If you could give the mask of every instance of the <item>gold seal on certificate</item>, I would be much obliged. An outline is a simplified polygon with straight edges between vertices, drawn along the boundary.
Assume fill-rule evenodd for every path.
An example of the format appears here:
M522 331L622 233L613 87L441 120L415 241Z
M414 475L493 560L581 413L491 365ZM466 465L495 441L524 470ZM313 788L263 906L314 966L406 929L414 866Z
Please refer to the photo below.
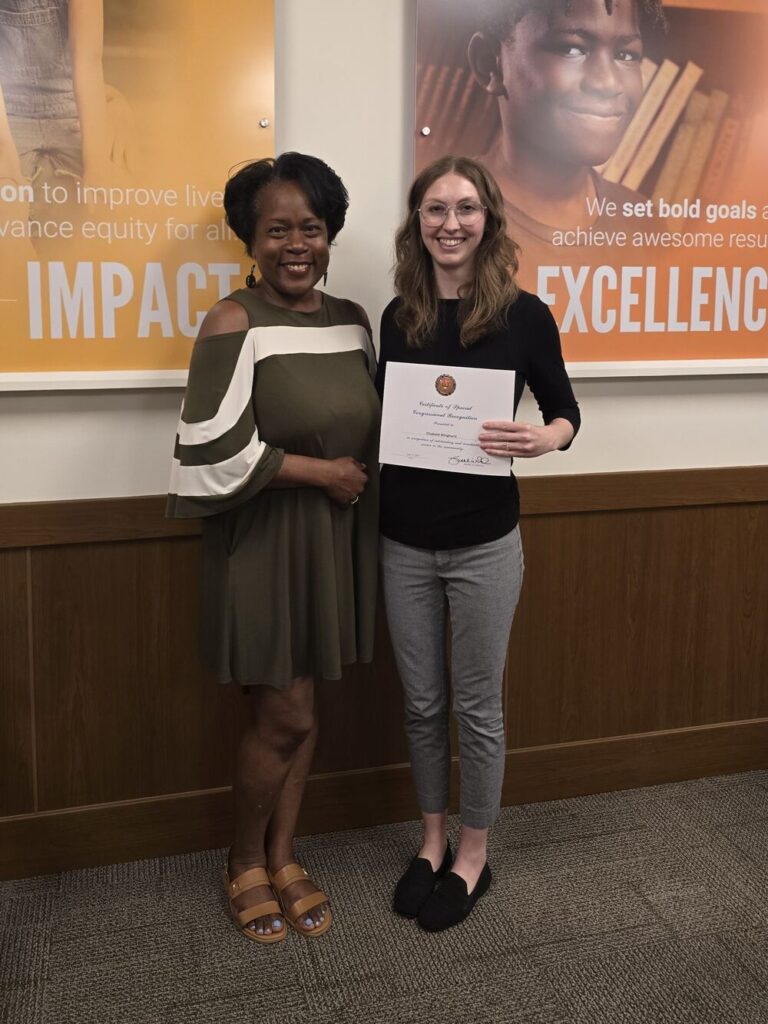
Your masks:
M440 395L447 396L455 392L456 388L456 382L454 377L446 373L442 373L437 379L434 386Z
M510 458L486 454L478 444L483 422L514 417L515 371L457 367L445 368L437 365L388 362L386 368L379 460L383 463L446 471L498 476L509 476Z

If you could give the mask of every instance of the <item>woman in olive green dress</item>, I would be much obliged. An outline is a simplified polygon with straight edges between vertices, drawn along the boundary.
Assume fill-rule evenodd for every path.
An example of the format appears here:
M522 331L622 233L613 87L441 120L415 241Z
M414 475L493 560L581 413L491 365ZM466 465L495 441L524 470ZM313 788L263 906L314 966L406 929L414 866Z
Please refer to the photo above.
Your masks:
M315 678L339 679L343 665L372 659L376 581L378 400L370 378L376 366L367 317L357 304L327 295L315 287L328 270L329 246L344 223L348 199L342 181L325 163L311 156L289 153L243 167L227 184L224 196L228 222L255 262L244 288L217 303L206 316L194 348L176 444L168 513L174 516L203 518L203 633L206 656L219 681L241 686L246 720L236 759L235 788L236 825L225 876L231 911L244 935L258 942L275 942L285 937L285 921L307 936L321 936L332 923L327 897L294 861L293 835L317 736L314 691Z

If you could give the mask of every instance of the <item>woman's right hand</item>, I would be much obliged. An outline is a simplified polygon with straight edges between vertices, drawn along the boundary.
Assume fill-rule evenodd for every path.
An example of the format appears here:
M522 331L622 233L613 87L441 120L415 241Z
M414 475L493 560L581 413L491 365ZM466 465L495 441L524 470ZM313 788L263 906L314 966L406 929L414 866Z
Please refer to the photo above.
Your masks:
M329 481L324 487L325 492L331 500L341 505L347 505L357 499L366 486L367 481L366 466L355 459L349 456L327 461L327 468L329 475Z

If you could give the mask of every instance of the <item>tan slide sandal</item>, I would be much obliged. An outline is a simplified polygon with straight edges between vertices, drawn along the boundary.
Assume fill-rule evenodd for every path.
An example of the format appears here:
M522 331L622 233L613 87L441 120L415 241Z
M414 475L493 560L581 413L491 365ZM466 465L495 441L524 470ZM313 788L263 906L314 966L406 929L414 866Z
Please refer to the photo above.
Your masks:
M296 863L289 863L269 877L282 907L283 916L295 930L308 937L318 937L328 931L332 922L332 914L330 908L325 909L325 920L313 928L308 928L301 923L301 918L310 910L328 901L328 896L316 887L314 892L304 897L299 898L289 905L283 894L285 889L295 882L309 880L306 871Z
M270 878L265 868L257 867L247 870L231 881L226 866L223 871L223 878L229 902L229 909L241 933L250 940L266 944L270 944L284 939L288 930L284 927L268 934L260 934L247 926L259 918L278 915L284 917L283 912L278 902L273 898L250 905L239 911L235 908L233 900L244 893L260 886L271 886Z

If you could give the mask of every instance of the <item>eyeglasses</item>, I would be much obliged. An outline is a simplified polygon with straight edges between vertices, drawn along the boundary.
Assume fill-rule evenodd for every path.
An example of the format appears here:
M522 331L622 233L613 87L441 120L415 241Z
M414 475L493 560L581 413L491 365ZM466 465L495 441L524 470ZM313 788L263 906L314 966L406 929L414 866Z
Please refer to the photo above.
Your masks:
M430 202L418 209L421 220L428 227L439 227L444 223L452 209L459 223L465 226L470 226L479 222L487 207L471 200L466 200L458 203L449 205L439 202Z

